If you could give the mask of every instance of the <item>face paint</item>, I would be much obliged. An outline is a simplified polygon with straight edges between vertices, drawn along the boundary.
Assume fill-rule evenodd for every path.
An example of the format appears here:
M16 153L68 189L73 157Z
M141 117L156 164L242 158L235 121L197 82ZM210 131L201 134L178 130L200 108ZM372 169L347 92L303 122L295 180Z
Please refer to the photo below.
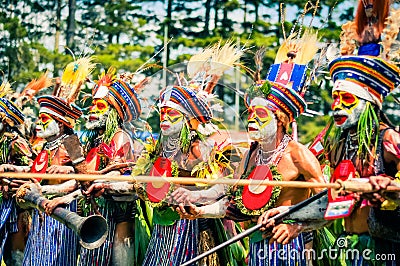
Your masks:
M277 121L274 114L270 109L265 106L250 106L249 109L248 126L248 130L250 138L254 140L264 140L270 138L275 138L277 130Z
M89 112L87 119L86 128L90 130L93 129L103 128L106 126L106 122L109 114L110 113L110 109L109 105L105 100L101 99L95 99L93 102L92 106L90 107Z
M47 114L43 113L40 113L38 119L38 123L37 121L36 128L37 136L45 139L52 136L58 135L60 132L60 130L57 122Z
M179 111L175 109L168 107L162 107L160 111L160 125L162 133L165 136L169 136L176 135L180 133L182 129L184 121L184 115Z
M4 125L2 121L0 123L0 132L2 132L4 128Z
M348 92L340 91L333 91L332 96L334 101L331 107L333 111L333 115L335 123L337 126L343 129L347 129L353 126L357 125L361 113L365 110L366 102L365 100L361 99L354 95Z

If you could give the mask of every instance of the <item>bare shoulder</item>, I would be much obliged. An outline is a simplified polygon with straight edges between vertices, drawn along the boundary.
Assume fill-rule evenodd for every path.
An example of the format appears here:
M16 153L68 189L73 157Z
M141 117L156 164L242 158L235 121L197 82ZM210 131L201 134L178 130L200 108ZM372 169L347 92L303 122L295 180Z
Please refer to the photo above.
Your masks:
M383 141L388 142L394 145L396 145L400 144L400 133L391 128L385 131L383 138Z
M313 161L317 161L317 160L310 150L307 147L300 143L296 141L290 141L288 145L288 150L290 153L293 160L293 162L297 162L306 163Z

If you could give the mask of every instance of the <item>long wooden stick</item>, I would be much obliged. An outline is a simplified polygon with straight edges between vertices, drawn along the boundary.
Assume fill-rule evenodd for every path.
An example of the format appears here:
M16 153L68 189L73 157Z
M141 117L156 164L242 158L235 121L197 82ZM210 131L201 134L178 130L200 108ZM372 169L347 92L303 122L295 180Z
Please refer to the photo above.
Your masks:
M318 183L299 181L275 181L263 180L233 179L221 178L213 180L199 178L181 177L165 177L143 176L136 176L136 177L128 175L110 176L87 174L50 174L24 173L6 172L4 173L0 173L0 177L6 178L25 179L37 178L51 180L69 180L73 179L81 181L85 181L104 180L112 182L115 181L128 181L142 183L151 182L185 184L187 185L199 183L211 185L220 184L245 186L243 185L281 186L283 187L306 188L334 188L339 189L342 185L331 183Z
M141 183L155 182L156 183L169 183L189 185L193 185L198 183L210 185L221 184L243 186L247 185L258 186L274 186L298 188L324 188L340 190L341 189L348 191L361 192L372 192L376 191L370 183L359 182L355 181L344 181L333 183L323 183L299 181L277 181L263 180L233 179L221 178L213 180L199 178L181 177L165 177L143 176L133 176L127 175L111 176L87 174L51 174L29 173L24 173L7 172L3 173L0 173L0 179L3 178L27 179L36 178L51 180L69 180L73 179L81 181L90 181L101 180L109 182L127 181ZM400 187L396 186L388 186L384 191L400 192Z

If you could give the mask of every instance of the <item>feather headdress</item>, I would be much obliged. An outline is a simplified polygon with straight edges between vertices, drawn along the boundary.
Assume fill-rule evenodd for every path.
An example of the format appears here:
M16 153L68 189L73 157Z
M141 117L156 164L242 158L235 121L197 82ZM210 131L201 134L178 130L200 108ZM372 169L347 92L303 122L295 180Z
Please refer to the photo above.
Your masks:
M48 71L46 71L40 78L36 79L34 79L28 83L21 93L20 96L26 96L30 98L28 99L32 99L34 95L36 95L40 90L45 89L53 85L53 83L52 79L48 77Z
M1 98L7 95L8 94L12 93L13 91L9 82L5 81L4 80L0 86L0 98Z
M299 33L293 33L286 39L278 50L277 55L275 59L275 63L289 62L301 65L304 65L311 61L319 49L318 45L319 39L316 32L310 30L306 30L301 38L297 38Z
M66 99L68 103L74 102L79 94L81 86L88 76L95 68L95 63L92 62L94 58L92 57L84 57L80 58L75 61L68 64L64 70L63 74L61 78L61 82L60 87L58 91L56 91L55 96L61 97Z
M391 15L387 17L386 21L385 22L386 27L384 28L382 32L383 37L381 43L383 47L382 57L385 59L391 60L400 59L400 50L395 51L391 52L392 45L399 41L396 41L399 32L400 26L400 9L396 10L392 9L391 11Z

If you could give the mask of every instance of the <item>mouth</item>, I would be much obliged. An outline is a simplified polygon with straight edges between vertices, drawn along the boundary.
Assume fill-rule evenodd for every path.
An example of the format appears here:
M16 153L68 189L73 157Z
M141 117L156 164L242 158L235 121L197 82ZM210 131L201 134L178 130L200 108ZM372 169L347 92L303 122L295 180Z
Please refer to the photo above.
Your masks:
M96 116L92 115L89 116L89 121L97 121L98 119Z
M341 125L346 121L348 117L343 115L334 115L334 120L337 125Z
M253 126L248 126L248 131L250 132L254 132L258 131L258 128L257 128Z
M170 128L170 126L168 125L160 125L160 127L162 130L166 130Z

